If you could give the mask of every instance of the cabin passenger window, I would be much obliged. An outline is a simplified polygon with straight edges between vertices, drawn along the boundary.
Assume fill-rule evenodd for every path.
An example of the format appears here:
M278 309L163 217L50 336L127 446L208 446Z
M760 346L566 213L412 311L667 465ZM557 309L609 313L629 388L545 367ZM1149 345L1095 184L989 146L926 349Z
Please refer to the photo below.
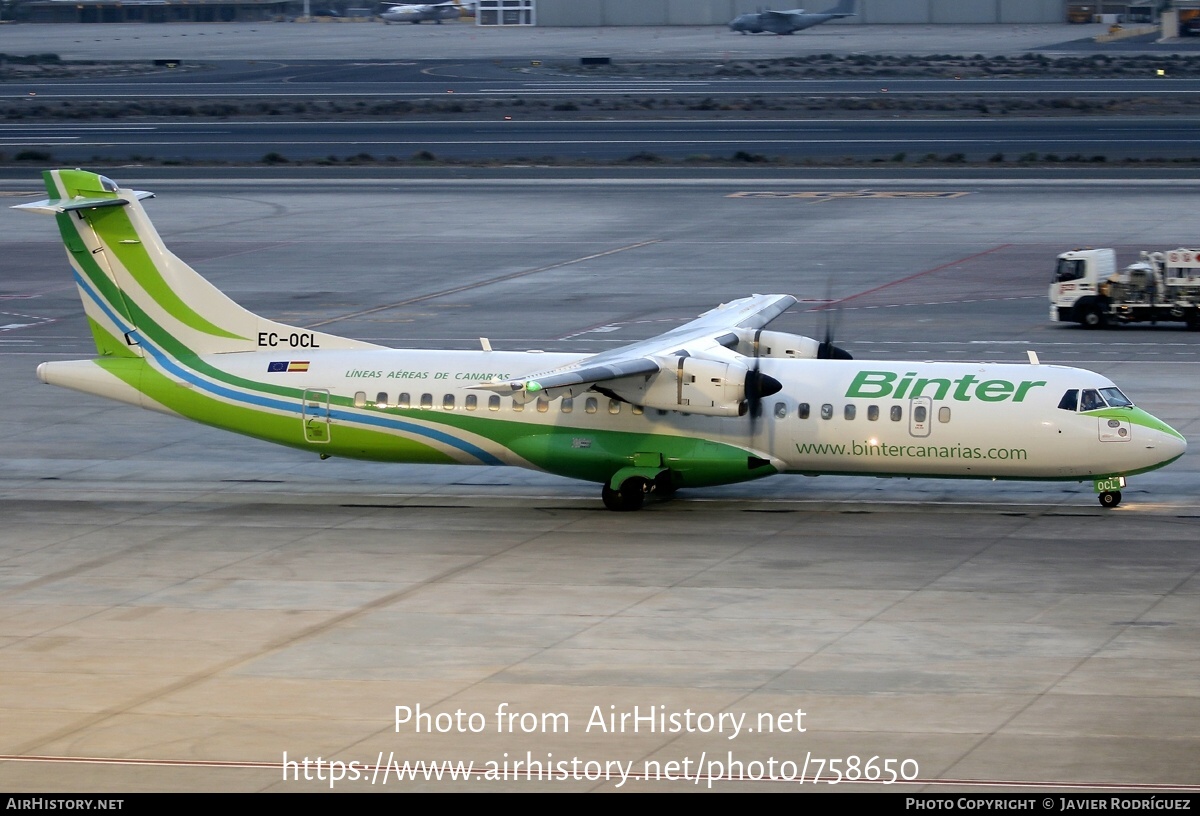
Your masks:
M1101 409L1107 407L1098 391L1093 389L1087 389L1082 391L1080 406L1080 411L1087 411Z
M821 418L825 420L831 419L833 415L833 406L830 404L823 404L821 410Z
M798 408L798 418L802 420L808 419L810 415L810 405L807 403L801 403Z
M571 413L573 409L573 398L569 397L563 397L560 401L560 411L563 413Z
M608 408L608 412L611 414L618 414L621 409L621 403L617 400L610 398Z
M928 409L923 405L917 405L914 410L914 421L918 423L926 423L928 416Z
M380 409L386 408L388 403L388 398L386 392L379 392L376 397L375 406Z
M537 400L536 409L539 413L547 413L549 406L549 400L544 397L541 397Z
M939 423L949 423L951 416L951 410L948 406L939 407L938 416Z
M902 420L903 413L901 405L893 405L890 410L890 420L894 422L898 422Z
M403 391L398 397L397 404L399 408L408 409L411 404L411 399L409 393Z
M644 414L644 410L643 406L635 405L631 409L632 415L639 415L639 416Z
M787 416L787 404L782 402L776 402L774 408L774 413L776 418L783 419Z
M425 393L421 395L420 402L420 409L432 409L433 401L433 396L429 393Z
M517 402L514 397L512 405L512 410L515 412L522 412L524 409L524 404Z
M868 405L867 417L869 421L877 421L879 418L879 414L880 414L878 405Z
M468 394L465 398L465 408L469 411L474 411L477 407L477 395L473 394Z
M452 393L444 396L442 406L444 410L453 410L455 407L455 397Z
M354 407L361 408L365 407L366 403L366 393L361 391L355 393L354 398Z
M1057 408L1073 412L1078 410L1078 399L1079 389L1066 390Z
M597 412L598 404L597 399L593 397L588 397L585 402L585 412L589 414L594 414Z
M856 406L853 404L848 404L844 406L844 419L849 420L854 420L856 416Z
M488 401L488 409L491 411L499 411L501 404L501 399L499 395L494 394L489 396Z

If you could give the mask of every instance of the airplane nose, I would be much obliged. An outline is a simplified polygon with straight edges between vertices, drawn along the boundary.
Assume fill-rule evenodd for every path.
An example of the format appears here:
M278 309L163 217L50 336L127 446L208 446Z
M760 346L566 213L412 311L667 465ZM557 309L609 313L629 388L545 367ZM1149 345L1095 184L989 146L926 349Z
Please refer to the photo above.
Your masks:
M1164 434L1165 438L1162 446L1169 459L1174 459L1183 455L1187 449L1187 441L1181 435L1173 436Z
M1133 439L1143 442L1145 452L1151 462L1150 467L1154 468L1163 466L1182 456L1187 450L1187 442L1182 434L1162 420L1140 409L1132 408L1130 417L1134 425L1141 426L1140 433L1135 428Z
M1159 420L1155 433L1151 434L1152 441L1147 444L1148 452L1152 455L1157 467L1169 463L1182 456L1186 451L1188 446L1185 438L1173 428Z

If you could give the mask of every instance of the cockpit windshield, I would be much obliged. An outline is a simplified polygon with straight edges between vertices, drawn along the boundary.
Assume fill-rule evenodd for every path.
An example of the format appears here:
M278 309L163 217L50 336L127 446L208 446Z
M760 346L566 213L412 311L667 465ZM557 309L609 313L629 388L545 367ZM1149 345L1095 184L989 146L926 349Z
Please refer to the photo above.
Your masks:
M1133 403L1121 392L1119 388L1113 387L1109 388L1100 389L1100 393L1107 402L1108 406L1113 407L1133 407Z
M1058 406L1061 410L1076 411L1091 411L1111 407L1131 408L1134 404L1116 387L1099 389L1071 389L1065 392Z

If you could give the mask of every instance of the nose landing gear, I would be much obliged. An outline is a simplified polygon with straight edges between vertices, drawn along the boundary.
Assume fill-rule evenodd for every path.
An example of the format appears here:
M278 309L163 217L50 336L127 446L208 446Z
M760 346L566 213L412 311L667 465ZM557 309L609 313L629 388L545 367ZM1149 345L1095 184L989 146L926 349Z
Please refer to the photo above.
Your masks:
M1120 504L1122 496L1120 489L1126 486L1126 480L1124 476L1111 476L1094 480L1094 488L1101 506L1105 508L1114 508Z

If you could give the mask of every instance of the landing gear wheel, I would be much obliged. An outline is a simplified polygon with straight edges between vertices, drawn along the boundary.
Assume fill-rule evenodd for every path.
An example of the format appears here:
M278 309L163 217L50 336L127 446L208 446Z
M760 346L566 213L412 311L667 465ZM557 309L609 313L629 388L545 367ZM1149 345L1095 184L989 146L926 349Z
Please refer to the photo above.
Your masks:
M643 478L633 477L624 481L618 490L613 490L606 483L602 488L602 500L606 508L613 511L631 511L641 509L644 503L645 495L649 488L649 482Z
M1120 491L1106 491L1099 494L1098 499L1102 507L1107 508L1112 508L1117 506L1121 503L1122 495Z
M1106 324L1106 320L1105 316L1097 306L1091 306L1083 313L1083 326L1090 329L1099 328L1103 328Z
M672 478L671 471L663 471L654 479L653 486L653 491L656 495L664 498L674 495L678 489Z

